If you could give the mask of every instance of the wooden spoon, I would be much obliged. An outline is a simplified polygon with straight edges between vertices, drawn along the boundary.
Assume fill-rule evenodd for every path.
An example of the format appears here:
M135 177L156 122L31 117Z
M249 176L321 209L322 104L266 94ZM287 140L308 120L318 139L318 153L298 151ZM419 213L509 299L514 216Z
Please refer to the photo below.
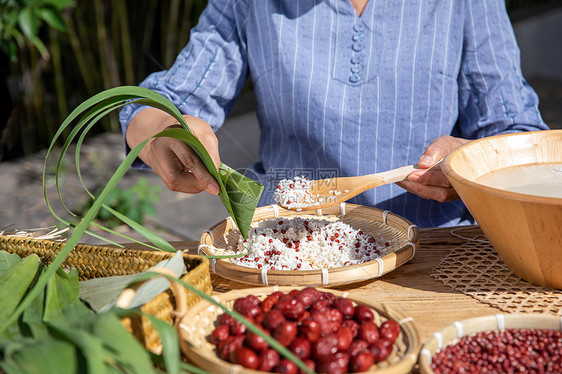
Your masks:
M367 190L380 186L406 180L408 175L415 170L429 170L433 171L440 170L441 161L428 169L424 169L416 165L411 165L398 168L389 171L353 177L344 177L315 180L310 191L312 197L313 203L305 206L292 207L284 206L278 202L279 205L286 209L301 211L306 211L320 209L344 202Z

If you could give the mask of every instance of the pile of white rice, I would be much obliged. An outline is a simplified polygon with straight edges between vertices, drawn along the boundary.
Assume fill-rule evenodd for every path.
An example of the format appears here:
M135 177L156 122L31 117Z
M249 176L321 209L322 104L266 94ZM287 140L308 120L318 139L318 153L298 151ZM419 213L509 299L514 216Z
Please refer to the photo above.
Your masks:
M340 267L369 261L384 255L392 243L355 229L346 223L324 219L314 219L306 217L283 217L260 221L251 228L246 239L241 238L238 244L236 253L249 253L243 257L230 259L233 263L252 268L276 270L308 270Z
M317 201L318 195L312 195L313 180L309 180L305 177L295 177L295 179L282 179L277 186L277 188L274 192L274 198L276 203L285 208L300 208L319 205Z

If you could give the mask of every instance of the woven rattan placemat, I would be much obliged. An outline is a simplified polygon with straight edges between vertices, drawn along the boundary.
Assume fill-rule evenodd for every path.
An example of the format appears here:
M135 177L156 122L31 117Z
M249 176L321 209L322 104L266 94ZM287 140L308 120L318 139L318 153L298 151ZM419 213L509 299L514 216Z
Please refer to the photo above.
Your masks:
M547 313L562 316L562 291L536 285L521 279L512 273L500 258L487 239L479 236L478 238L468 238L466 243L454 249L428 274L455 290L463 293L506 312L524 312Z

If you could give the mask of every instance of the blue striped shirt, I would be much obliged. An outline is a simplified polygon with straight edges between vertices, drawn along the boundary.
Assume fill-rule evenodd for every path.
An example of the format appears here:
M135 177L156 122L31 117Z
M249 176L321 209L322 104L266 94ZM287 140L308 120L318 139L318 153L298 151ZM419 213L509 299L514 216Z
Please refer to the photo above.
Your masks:
M352 176L384 171L416 162L433 139L446 134L472 139L503 133L546 129L538 110L538 97L521 75L519 52L503 0L431 1L394 1L370 0L360 18L348 0L211 0L190 35L190 40L169 70L151 74L141 85L165 95L184 113L202 118L216 130L222 125L250 73L257 101L257 114L260 124L260 163L251 166L246 174L266 186L260 204L270 204L278 180L303 174L315 180L331 176ZM471 218L461 201L441 203L420 198L393 184L366 191L350 202L391 210L421 226L445 226L469 223ZM124 131L130 118L144 108L132 103L122 110L120 118Z

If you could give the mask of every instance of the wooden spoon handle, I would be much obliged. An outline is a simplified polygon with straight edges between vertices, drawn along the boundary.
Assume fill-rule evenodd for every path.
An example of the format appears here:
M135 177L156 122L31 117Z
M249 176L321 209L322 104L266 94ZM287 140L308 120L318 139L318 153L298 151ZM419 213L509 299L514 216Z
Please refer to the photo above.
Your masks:
M410 173L416 170L430 170L434 171L436 170L440 170L441 165L441 161L427 169L423 169L416 165L411 165L397 168L389 171L373 174L371 175L377 178L381 178L386 184L398 182L405 180Z

